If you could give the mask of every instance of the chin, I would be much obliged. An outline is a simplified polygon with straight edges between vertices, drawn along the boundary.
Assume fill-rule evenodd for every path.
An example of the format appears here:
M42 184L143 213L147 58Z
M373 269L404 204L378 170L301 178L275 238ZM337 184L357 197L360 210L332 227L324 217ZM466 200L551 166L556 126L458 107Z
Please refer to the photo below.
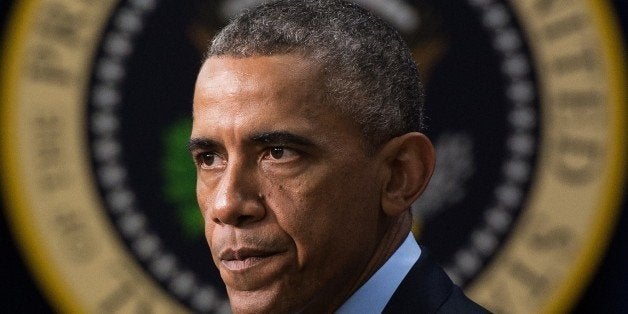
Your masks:
M284 313L295 312L295 309L285 300L281 300L278 296L278 294L273 291L237 291L227 288L231 309L233 313Z

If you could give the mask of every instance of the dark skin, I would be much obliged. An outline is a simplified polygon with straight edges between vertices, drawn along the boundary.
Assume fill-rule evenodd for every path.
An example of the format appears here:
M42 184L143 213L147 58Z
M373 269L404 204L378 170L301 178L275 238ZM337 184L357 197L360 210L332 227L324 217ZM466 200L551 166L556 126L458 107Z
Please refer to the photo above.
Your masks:
M241 58L221 57L207 59L198 75L194 100L194 118L190 147L197 164L197 197L205 223L205 234L215 262L226 285L232 309L235 313L288 312L333 312L380 267L405 239L411 229L410 205L422 192L434 168L434 152L430 141L421 133L408 133L391 139L373 154L365 149L365 141L357 126L349 119L334 112L332 106L321 102L317 65L298 55L278 55Z

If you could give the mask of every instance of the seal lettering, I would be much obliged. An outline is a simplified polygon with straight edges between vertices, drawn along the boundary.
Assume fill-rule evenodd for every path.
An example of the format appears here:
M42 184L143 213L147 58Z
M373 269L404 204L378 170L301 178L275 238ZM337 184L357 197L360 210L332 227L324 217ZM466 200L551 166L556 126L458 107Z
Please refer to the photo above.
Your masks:
M561 181L574 185L580 185L585 184L597 177L598 172L598 168L601 163L600 159L603 157L603 149L598 140L590 139L563 134L557 141L555 153L557 154L554 169L557 176Z
M37 25L37 32L39 36L46 37L50 37L54 38L54 42L62 44L70 48L74 48L77 44L81 42L81 37L79 33L85 23L85 18L79 12L72 12L68 6L62 3L54 2L46 5L43 10Z
M62 240L63 247L67 252L67 254L73 262L81 264L88 263L95 257L97 250L96 243L91 236L88 227L76 210L61 209L54 215L52 225L54 225L58 231L58 239Z
M33 139L34 150L37 155L37 161L34 166L38 169L38 182L43 191L52 193L67 188L70 180L68 165L64 161L65 158L63 148L63 120L61 117L52 115L40 115L34 117L32 125L34 126Z

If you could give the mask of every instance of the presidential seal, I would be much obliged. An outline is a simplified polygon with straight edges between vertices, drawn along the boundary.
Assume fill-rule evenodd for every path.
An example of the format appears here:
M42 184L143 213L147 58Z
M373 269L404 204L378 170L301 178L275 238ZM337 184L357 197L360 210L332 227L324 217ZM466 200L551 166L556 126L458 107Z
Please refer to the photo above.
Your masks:
M2 181L12 230L22 245L31 268L52 303L61 311L100 312L131 311L164 312L229 312L225 290L207 249L195 196L195 168L185 146L191 127L190 112L194 80L210 37L236 13L259 2L250 0L173 2L153 0L103 1L42 0L16 3L2 55L1 122ZM413 206L415 237L428 248L469 296L494 312L528 313L569 311L598 264L616 220L626 173L626 75L620 36L610 7L602 1L479 0L451 1L354 0L395 26L408 42L419 65L427 91L428 134L437 148L437 170L425 194Z

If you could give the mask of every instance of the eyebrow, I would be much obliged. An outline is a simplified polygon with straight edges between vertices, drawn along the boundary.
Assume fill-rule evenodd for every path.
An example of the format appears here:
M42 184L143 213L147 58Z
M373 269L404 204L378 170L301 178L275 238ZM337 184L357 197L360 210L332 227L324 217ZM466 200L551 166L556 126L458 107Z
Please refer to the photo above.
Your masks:
M310 146L314 145L313 141L305 137L291 133L278 131L280 132L265 132L251 135L249 138L250 142L264 144L283 145L290 144L302 146ZM203 150L208 149L212 149L221 145L218 142L207 138L193 138L188 141L187 148L189 152L201 149Z
M199 149L207 149L214 148L218 146L218 142L209 139L203 138L193 138L188 141L187 148L189 152L192 152Z
M279 132L266 132L252 135L249 139L253 142L267 144L275 144L280 145L291 144L303 146L310 146L315 144L308 138L291 133L278 131Z

